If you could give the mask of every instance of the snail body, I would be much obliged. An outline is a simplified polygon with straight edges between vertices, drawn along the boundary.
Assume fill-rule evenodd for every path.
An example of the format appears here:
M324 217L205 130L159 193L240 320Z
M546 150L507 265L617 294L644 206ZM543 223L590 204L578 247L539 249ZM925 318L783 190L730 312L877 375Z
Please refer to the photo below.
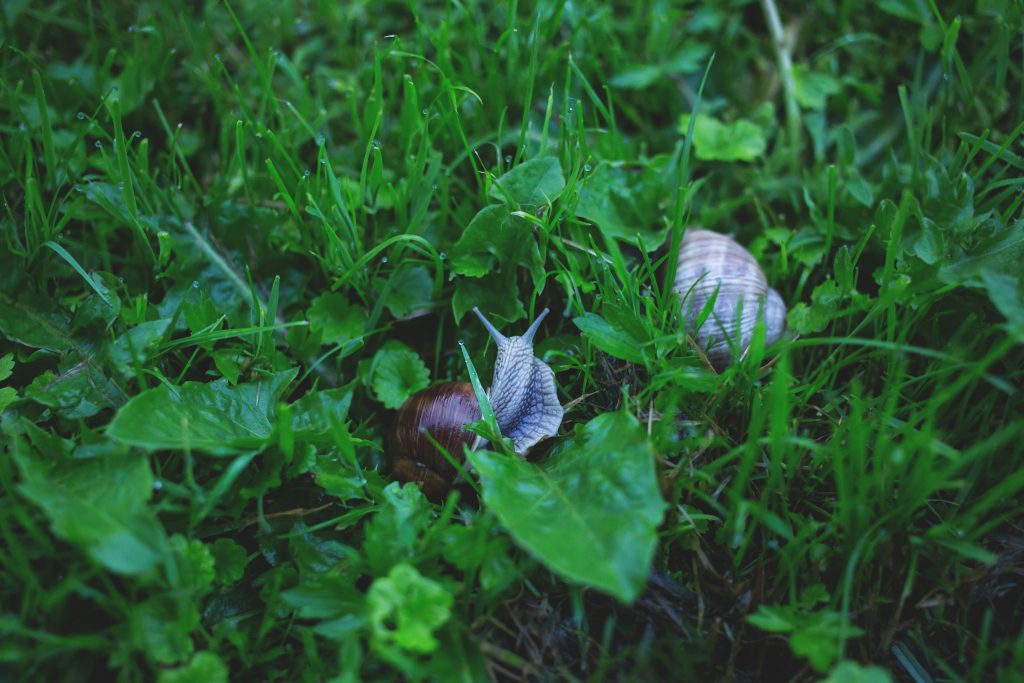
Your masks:
M390 442L393 474L398 480L419 482L429 499L440 500L449 487L457 471L431 441L430 437L461 463L465 445L472 444L476 436L463 428L466 424L480 419L481 412L471 384L464 382L446 382L426 389L410 397L399 410L393 426ZM473 309L497 344L498 350L493 380L487 394L501 434L512 440L517 454L524 455L538 442L556 434L563 416L563 409L558 400L552 370L533 354L533 338L548 310L544 310L522 336L504 337L477 308Z
M726 367L734 358L734 348L739 356L749 347L756 321L764 319L767 345L779 339L786 328L786 307L780 295L769 286L764 273L755 259L746 249L729 237L703 229L691 228L686 231L681 244L673 289L683 300L683 318L688 329L714 366L719 369ZM715 300L709 316L698 328L697 323L702 312L713 296Z

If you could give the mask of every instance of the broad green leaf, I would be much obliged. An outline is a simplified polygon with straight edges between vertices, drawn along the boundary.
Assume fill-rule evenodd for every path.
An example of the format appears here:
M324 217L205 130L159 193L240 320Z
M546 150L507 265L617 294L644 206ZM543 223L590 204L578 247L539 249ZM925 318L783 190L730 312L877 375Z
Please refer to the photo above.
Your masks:
M604 236L625 241L634 246L638 235L648 251L653 250L662 244L667 233L667 225L651 212L651 208L656 206L663 189L661 185L665 179L665 169L658 163L653 163L642 169L642 173L628 172L620 166L609 163L601 163L584 179L575 215L596 224Z
M338 388L308 393L290 405L292 420L292 429L298 433L304 433L309 436L329 433L333 425L343 425L347 419L348 411L352 401L352 389L348 387Z
M177 388L164 384L139 394L120 409L108 428L108 435L125 443L151 450L167 449L196 450L216 455L232 454L262 446L273 433L272 419L279 399L286 386L294 379L297 371L293 369L277 373L256 382L231 386L225 378L209 383L187 382Z
M124 377L132 376L134 372L134 361L136 357L142 364L162 341L171 322L169 318L139 323L122 334L111 344L107 347L111 364Z
M725 123L706 115L699 115L694 125L693 144L695 154L698 159L720 161L743 161L750 162L764 155L766 148L766 142L763 130L751 120L739 119L731 123ZM690 115L686 114L681 117L680 130L684 136L688 129Z
M215 652L203 651L195 654L187 665L174 669L164 670L159 673L156 683L228 683L228 668Z
M865 666L853 661L845 660L836 665L829 675L822 683L892 683L893 679L888 671L878 666Z
M495 513L519 545L531 552L549 568L572 582L593 586L628 603L636 599L647 580L657 541L657 529L665 510L655 471L654 455L639 423L629 413L602 414L577 430L574 437L541 464L488 451L471 452L470 458L482 481L485 505Z
M597 314L587 312L573 319L574 323L579 330L601 350L617 358L640 364L645 363L645 356L641 342L624 330L612 325Z
M78 419L92 416L104 409L111 408L115 409L125 404L127 398L118 386L104 375L99 364L84 361L71 367L59 375L48 373L40 374L24 391L24 397L52 408L68 419Z
M541 157L524 162L513 168L497 179L495 186L490 189L489 196L494 199L511 202L528 210L548 203L557 197L566 184L559 159L555 157Z
M430 653L437 649L438 642L434 635L435 630L447 622L451 614L453 598L441 584L420 575L415 568L407 564L397 564L386 577L375 579L367 594L367 603L375 646L387 648L396 645L403 649L421 653Z
M147 502L152 494L153 480L147 458L136 453L84 459L38 457L24 448L15 447L13 453L22 475L21 493L43 509L57 535L84 548L93 559L112 571L122 574L138 574L146 571L163 561L167 545L163 529Z
M526 317L525 307L517 295L515 273L511 268L500 272L493 272L479 279L461 277L456 280L452 304L453 317L457 323L475 306L501 320L513 322Z
M15 299L4 292L0 292L0 334L11 340L30 347L59 352L73 348L75 344L68 335L70 324L69 318L48 300L43 297L24 294Z
M543 265L531 223L522 217L513 215L506 205L491 205L480 210L466 227L461 237L451 249L450 262L454 271L459 274L471 277L481 277L501 266L501 270L513 272L516 266L526 267L537 279L543 271Z
M308 581L299 586L288 590L281 594L283 602L294 609L301 618L324 619L345 614L362 618L365 597L364 593L353 586L351 578L335 573L323 573L310 576Z
M391 340L375 354L370 366L368 383L376 399L388 408L397 409L413 394L425 388L429 383L429 371L418 354L400 342Z

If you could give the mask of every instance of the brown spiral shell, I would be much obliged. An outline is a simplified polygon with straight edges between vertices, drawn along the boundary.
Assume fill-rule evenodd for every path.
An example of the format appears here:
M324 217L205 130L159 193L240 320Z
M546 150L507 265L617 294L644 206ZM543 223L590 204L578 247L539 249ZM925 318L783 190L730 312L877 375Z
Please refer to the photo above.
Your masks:
M395 478L404 482L418 482L429 499L437 501L443 498L456 474L456 470L427 437L427 433L454 458L460 462L464 460L464 445L471 444L476 435L463 429L463 425L481 419L480 409L471 384L464 382L446 382L429 387L413 395L401 406L394 420L389 442L389 450L392 460L392 472Z

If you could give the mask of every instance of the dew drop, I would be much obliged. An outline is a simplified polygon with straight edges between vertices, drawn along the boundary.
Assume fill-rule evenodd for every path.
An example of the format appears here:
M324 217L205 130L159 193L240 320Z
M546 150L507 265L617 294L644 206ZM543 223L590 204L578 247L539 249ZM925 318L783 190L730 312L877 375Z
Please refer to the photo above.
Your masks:
M507 164L511 164L513 157L510 155L506 155L504 158L505 163Z
M104 146L103 145L102 141L98 140L96 140L94 144L96 148L101 148Z
M129 33L133 33L137 32L138 29L136 25L132 24L133 25L129 25L127 30Z
M440 252L439 255L439 259L442 261L446 260L446 253L444 252Z
M591 170L591 165L589 164L585 164L584 169L585 172L589 173Z
M438 189L438 185L437 183L433 183L432 186L432 190L436 190L435 191Z
M372 143L372 147L375 149L380 149L381 147L381 143L380 141L375 139Z
M153 489L157 491L161 490L164 486L162 481L158 479L153 482Z
M141 131L135 131L131 134L133 138L138 139L142 137L142 135Z
M429 111L425 108L421 110L421 114L424 116L427 116L429 112L427 112Z
M315 143L316 141L317 146L322 146L325 142L325 138L323 134L318 133L315 138Z
M192 287L195 289L199 289L200 285L199 281L198 280L194 280L192 284Z
M386 257L382 257L381 262L383 264L387 264L388 262L388 257L384 256Z
M83 112L79 111L76 116L78 120L82 120L86 119L86 114Z
M309 176L310 178L311 173L309 169L305 169L304 173L304 177L308 178Z

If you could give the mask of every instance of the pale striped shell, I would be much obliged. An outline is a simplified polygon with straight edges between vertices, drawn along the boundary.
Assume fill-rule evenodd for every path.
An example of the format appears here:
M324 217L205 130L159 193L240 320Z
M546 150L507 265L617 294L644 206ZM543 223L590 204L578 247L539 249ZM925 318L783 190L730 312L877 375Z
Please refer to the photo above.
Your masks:
M702 229L688 228L685 234L680 249L674 289L683 300L683 317L689 331L716 368L722 369L732 361L733 357L742 355L749 346L757 317L763 314L766 327L766 346L782 336L786 323L786 307L780 295L770 287L758 263L746 249L729 237ZM710 315L698 329L697 321L703 309L717 289L718 293Z

